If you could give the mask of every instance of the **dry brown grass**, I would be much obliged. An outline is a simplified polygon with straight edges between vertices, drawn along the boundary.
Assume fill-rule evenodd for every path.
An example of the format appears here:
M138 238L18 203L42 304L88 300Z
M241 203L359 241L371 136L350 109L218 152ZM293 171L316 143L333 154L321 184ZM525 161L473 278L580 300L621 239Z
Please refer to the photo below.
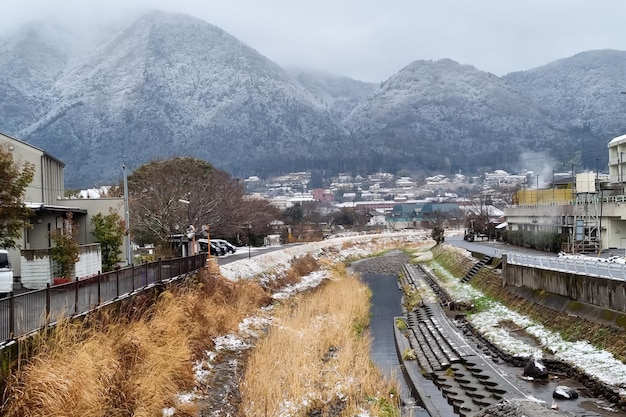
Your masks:
M169 406L176 406L178 416L196 416L200 413L194 404L177 403L177 394L194 386L195 381L191 362L206 350L213 347L213 338L225 333L236 331L239 322L270 300L269 295L256 283L244 281L233 283L204 269L196 276L193 285L161 293L155 303L148 303L145 297L138 298L135 303L121 309L124 314L101 313L82 322L63 321L48 336L39 338L35 345L27 347L32 353L7 381L6 403L3 408L3 416L61 416L68 417L133 416L137 417L162 415L162 408Z
M307 275L316 270L319 269L320 265L319 261L311 254L306 254L292 259L289 269L283 273L273 278L268 284L269 288L272 290L277 290L284 287L284 286L294 284L300 282L302 277Z
M56 332L47 340L40 339L34 349L34 356L29 362L18 370L9 380L9 401L5 408L3 415L10 416L40 416L44 415L59 416L65 415L69 416L76 415L91 416L100 416L104 393L108 390L110 380L114 377L116 366L110 340L103 335L93 334L77 325L64 321L58 325Z
M156 298L146 294L120 306L115 311L104 310L80 322L61 321L54 331L23 343L19 367L7 378L1 414L8 417L60 416L67 417L91 417L160 416L164 407L174 407L176 417L194 417L200 415L199 405L179 401L178 394L191 388L195 384L192 363L214 347L213 339L221 335L237 332L239 323L248 316L257 314L259 307L271 303L270 293L257 282L245 280L233 282L219 276L219 270L214 263L180 287L164 291ZM393 382L382 377L371 361L369 336L366 330L369 319L369 290L357 278L346 275L345 266L307 255L294 260L289 271L275 280L271 288L294 283L321 266L332 272L333 279L310 293L288 301L279 310L279 326L256 348L246 375L244 396L245 416L278 415L278 410L290 404L304 414L318 411L325 415L356 415L358 409L367 409L377 416L396 416L398 408L393 394L397 389Z
M369 291L363 283L339 268L340 273L313 292L281 307L275 314L277 324L252 352L242 384L243 409L241 414L248 417L259 416L280 415L282 411L291 410L291 415L310 415L314 411L333 413L322 415L353 416L360 409L366 409L377 415L393 416L397 408L395 393L397 389L392 381L385 379L371 362L370 345L371 341L366 327L369 322Z
M191 342L193 352L197 358L206 350L213 348L213 337L236 331L240 322L247 316L255 313L260 306L270 304L271 296L256 282L243 280L232 282L217 275L201 274L197 285L191 286L184 293L184 308L186 313L182 320L189 333L188 338Z

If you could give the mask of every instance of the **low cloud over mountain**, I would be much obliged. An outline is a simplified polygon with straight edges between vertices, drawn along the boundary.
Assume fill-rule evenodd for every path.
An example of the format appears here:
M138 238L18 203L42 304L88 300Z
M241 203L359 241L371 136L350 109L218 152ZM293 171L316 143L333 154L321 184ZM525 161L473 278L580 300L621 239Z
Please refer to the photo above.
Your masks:
M512 169L522 151L545 151L564 163L580 152L582 162L594 167L597 158L606 158L606 144L615 135L626 132L626 97L618 93L626 90L625 51L591 51L532 70L499 77L450 60L412 62L380 85L304 70L285 70L216 26L186 15L152 12L88 50L71 48L42 28L31 26L0 42L0 131L38 146L66 163L67 186L84 186L119 179L123 162L132 168L153 159L185 154L201 158L237 176L268 175L307 169L365 171L402 169L476 172L492 168Z

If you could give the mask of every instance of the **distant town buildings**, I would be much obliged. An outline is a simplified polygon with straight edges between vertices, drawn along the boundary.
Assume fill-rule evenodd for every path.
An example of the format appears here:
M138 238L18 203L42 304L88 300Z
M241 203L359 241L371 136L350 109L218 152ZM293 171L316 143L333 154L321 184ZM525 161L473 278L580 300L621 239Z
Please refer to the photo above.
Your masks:
M248 192L257 194L266 198L280 208L289 207L296 203L313 202L332 204L339 207L346 203L352 203L352 207L384 207L417 201L430 202L462 202L469 196L488 194L493 202L503 206L511 202L511 189L525 189L529 176L528 172L510 174L501 170L490 173L486 173L481 177L469 177L459 174L450 176L437 175L419 179L406 176L396 176L389 173L381 172L362 177L343 173L326 180L325 187L310 187L311 174L304 172L293 173L262 180L257 177L251 177L245 180ZM530 179L534 174L530 170ZM505 185L504 190L497 189Z
M247 192L264 197L282 211L297 205L316 206L322 214L347 209L365 213L369 216L368 226L384 227L396 230L403 228L418 228L427 227L433 220L433 212L445 212L448 219L446 226L464 228L464 213L469 213L476 198L483 199L482 204L491 207L488 211L495 222L503 221L502 210L512 199L512 184L517 185L517 189L523 189L522 183L526 180L527 172L512 174L500 170L493 173L487 173L480 177L467 177L461 174L456 174L451 176L439 175L422 178L379 172L364 177L342 173L324 180L323 187L311 187L311 173L299 172L261 180L257 176L246 179ZM510 186L502 190L498 189L502 183Z

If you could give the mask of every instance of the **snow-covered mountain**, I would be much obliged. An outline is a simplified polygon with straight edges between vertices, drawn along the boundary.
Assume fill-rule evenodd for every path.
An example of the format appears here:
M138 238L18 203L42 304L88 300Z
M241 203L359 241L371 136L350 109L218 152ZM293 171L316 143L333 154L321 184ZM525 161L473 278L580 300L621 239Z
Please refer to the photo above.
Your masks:
M316 156L333 152L332 143L341 133L322 103L296 81L288 72L217 27L185 15L154 12L141 18L81 61L57 74L52 87L40 103L44 108L35 122L28 120L4 129L46 150L66 163L67 183L81 185L118 177L123 162L132 167L150 160L175 155L190 155L205 159L236 174L266 173L275 170L292 170L305 152ZM19 77L13 77L6 81L10 85ZM14 126L24 127L14 132Z
M379 85L312 71L284 69L217 27L188 15L153 12L110 34L88 48L41 26L31 26L0 42L0 130L42 148L66 163L66 182L69 187L84 187L121 178L122 163L132 168L156 158L184 155L202 158L236 176L267 175L306 169L366 172L407 168L414 170L480 172L486 169L523 167L517 163L520 154L526 150L546 152L565 162L594 143L604 150L600 155L581 152L583 161L595 167L597 158L606 158L606 142L626 130L626 98L616 92L626 91L624 51L598 51L582 54L538 68L501 77L449 60L413 62Z
M301 69L290 69L290 73L294 76L299 83L309 91L337 117L342 118L346 116L364 99L372 95L380 86L376 83L370 83L356 80L343 76L339 76L311 70Z
M24 28L13 37L0 44L0 127L3 131L17 133L22 129L35 122L44 114L44 105L48 100L49 93L55 82L65 69L67 61L67 55L44 29L30 26Z
M605 50L583 52L568 58L558 60L541 67L526 71L511 73L504 77L505 82L513 89L538 104L546 115L546 121L559 130L567 132L573 140L567 144L573 148L591 150L601 148L606 152L606 145L611 138L626 133L626 96L621 93L626 91L626 51Z
M371 153L362 155L371 165L381 160L388 161L387 169L414 165L431 172L440 170L472 172L478 167L492 167L496 161L501 166L513 167L523 149L530 148L546 150L550 149L556 133L544 123L541 112L533 101L515 92L499 77L447 59L437 61L414 61L387 80L375 94L361 102L345 120L346 126L353 134L355 141L366 141Z

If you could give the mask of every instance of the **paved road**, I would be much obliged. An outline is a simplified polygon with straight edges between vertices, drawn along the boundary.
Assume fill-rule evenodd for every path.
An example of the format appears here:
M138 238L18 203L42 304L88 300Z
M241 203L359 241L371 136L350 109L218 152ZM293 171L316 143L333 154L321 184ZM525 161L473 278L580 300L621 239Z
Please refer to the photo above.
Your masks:
M464 240L462 235L455 235L453 236L446 236L445 243L458 247L496 257L501 257L503 253L513 252L528 255L541 256L556 257L558 254L515 246L497 241L480 241L468 242Z
M568 272L579 275L608 278L621 281L626 281L626 266L620 263L612 262L598 262L594 255L589 255L589 259L575 259L558 257L558 254L510 245L498 241L470 242L464 241L462 235L446 237L445 243L490 256L501 257L503 253L509 253L509 262L522 264L534 268ZM605 258L614 255L622 255L619 250L603 251L600 257Z
M292 246L302 245L302 243L292 243L278 246L262 247L255 247L251 248L245 247L238 247L236 253L228 255L216 257L218 261L218 265L225 265L235 261L243 259L250 258L266 253L285 249Z

